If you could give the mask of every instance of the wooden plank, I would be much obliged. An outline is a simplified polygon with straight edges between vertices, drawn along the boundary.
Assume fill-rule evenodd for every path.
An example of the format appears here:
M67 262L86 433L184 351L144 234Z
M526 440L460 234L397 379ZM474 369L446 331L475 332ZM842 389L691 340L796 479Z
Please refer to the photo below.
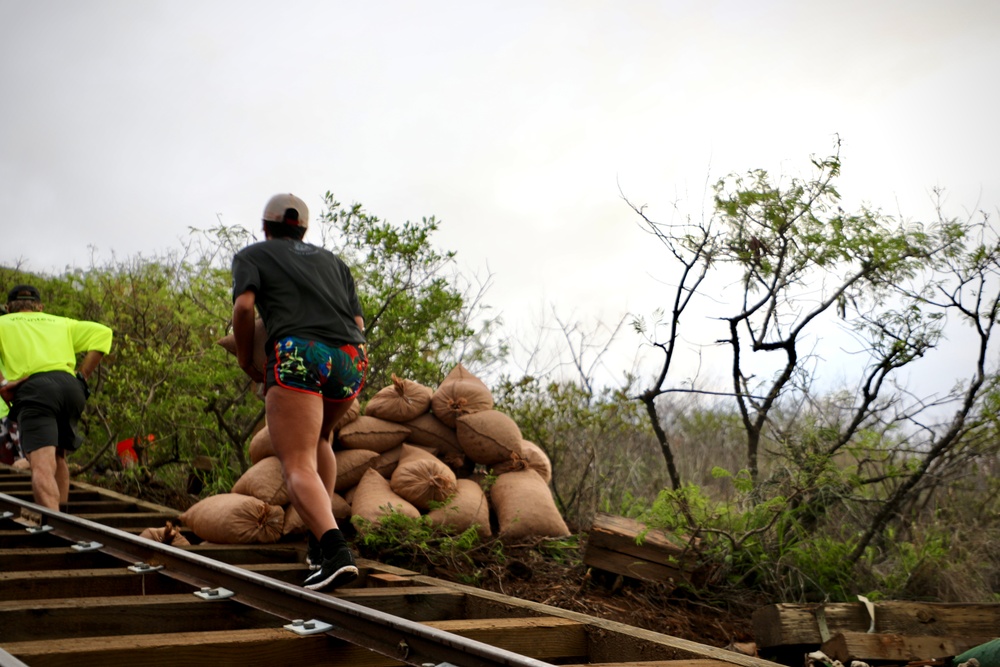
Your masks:
M347 664L361 667L399 664L366 650L351 646L323 635L300 637L282 628L271 628L220 632L200 632L78 638L69 640L5 642L4 647L9 653L34 667L72 664L81 667L107 667L141 664L149 666L174 665L217 667L221 664L275 664L316 665ZM486 625L470 620L432 622L427 625L543 659L578 657L586 647L585 632L580 624L559 619L510 619L506 622L491 621Z
M73 549L69 546L58 546L60 547L40 548L5 549L0 552L0 572L52 570L60 570L74 568L84 568L91 569L117 567L123 567L122 560L99 551L81 552Z
M124 513L132 511L139 511L138 506L133 503L127 503L116 500L79 500L71 497L68 503L60 505L60 510L66 513L77 515L83 514L100 513Z
M128 512L126 513L92 514L76 514L74 515L109 527L122 529L127 528L158 528L164 526L167 520L177 522L177 512Z
M339 589L332 594L337 597L373 609L417 622L439 621L467 617L471 617L465 611L466 596L458 592L434 586L407 586L403 588L351 588Z
M105 499L116 499L124 502L133 503L147 512L171 514L176 516L181 513L172 508L129 496L83 482L76 481L72 481L70 489L71 497L74 491L82 491L94 493Z
M846 664L848 660L905 662L928 660L954 656L988 641L993 635L989 638L912 636L884 633L847 632L837 634L821 645L821 650L833 659L840 660Z
M191 586L157 573L139 574L130 571L124 566L118 569L18 572L12 573L0 572L0 600L13 600L46 599L73 597L95 597L129 595L149 595L192 592Z
M241 545L219 544L198 544L180 547L181 549L232 565L239 565L269 563L295 563L304 564L304 542L303 545L285 544L245 544Z
M570 619L551 617L530 617L525 618L444 620L424 623L429 626L540 660L551 659L585 659L589 656L585 625Z
M43 637L49 640L101 636L113 628L116 634L145 634L153 627L160 633L233 630L244 628L274 627L278 618L242 605L232 600L204 601L191 593L155 595L0 601L0 634L4 641L27 641ZM449 620L463 616L464 595L441 588L421 586L402 589L363 589L339 591L336 596L363 606L418 622Z
M403 664L370 651L347 644L323 634L301 637L279 626L275 628L218 632L135 635L117 638L113 636L56 641L37 640L4 644L4 650L33 667L134 667L137 663L147 667L218 667L222 665L295 665L301 667L328 665L350 665L354 667L393 667Z
M649 529L643 524L634 520L605 513L597 513L593 521L591 530L588 534L588 546L592 543L607 550L628 554L644 560L673 568L679 569L682 562L693 560L696 555L683 539L670 536L662 531ZM637 541L642 534L641 545Z
M588 543L584 556L584 562L587 566L642 580L662 583L674 581L684 581L686 575L678 569L649 561L631 555L608 550Z
M409 577L386 573L375 573L368 576L368 585L374 587L398 587L410 585L413 580Z
M275 616L245 606L232 600L205 601L190 593L186 594L64 599L41 601L0 602L0 633L5 643L40 639L61 640L105 636L111 631L116 635L131 635L146 634L153 628L159 633L236 630L248 628L275 627Z
M695 659L691 660L666 660L644 661L618 662L594 663L571 665L566 665L563 667L730 667L730 663L716 660L706 659Z
M8 529L0 530L0 549L36 548L65 547L71 544L69 540L55 535L50 532L32 534L27 532L24 526L14 529ZM10 522L5 522L6 525L14 525Z
M871 622L867 609L861 602L818 604L777 604L759 608L751 615L756 643L762 648L789 645L820 645L823 641L817 614L823 615L830 636L839 632L868 632ZM960 604L903 602L881 602L875 604L875 632L904 635L940 637L957 636L984 636L995 637L1000 624L1000 604Z
M594 519L584 554L584 563L591 567L638 579L657 582L684 581L688 580L687 570L693 569L695 555L683 541L656 530L648 530L642 523L622 517L599 512Z
M605 662L709 659L743 667L780 667L778 663L729 651L623 624L504 595L456 583L419 575L414 578L417 583L435 585L464 593L469 599L478 598L522 610L529 613L575 620L587 626L588 652L589 662Z

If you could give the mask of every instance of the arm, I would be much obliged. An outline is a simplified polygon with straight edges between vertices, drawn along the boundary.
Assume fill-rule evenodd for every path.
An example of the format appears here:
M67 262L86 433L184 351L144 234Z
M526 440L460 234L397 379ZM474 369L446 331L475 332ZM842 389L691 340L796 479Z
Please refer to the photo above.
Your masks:
M104 355L104 353L98 350L89 350L86 354L80 365L78 372L85 380L89 380L90 377L100 363Z
M255 294L252 290L248 290L235 297L233 311L233 329L236 346L236 354L239 365L250 378L257 382L264 381L263 370L256 368L253 364L253 356L255 321Z
M0 377L0 397L8 406L12 404L16 392L18 387L26 378L22 378L15 381L8 381L4 378Z

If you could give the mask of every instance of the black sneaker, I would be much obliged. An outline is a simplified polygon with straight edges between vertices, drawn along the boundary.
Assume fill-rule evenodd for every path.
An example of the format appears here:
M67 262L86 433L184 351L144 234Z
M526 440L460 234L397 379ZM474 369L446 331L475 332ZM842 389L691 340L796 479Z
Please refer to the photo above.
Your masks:
M321 568L323 559L322 549L320 543L310 533L307 545L306 556L306 564L310 570L317 570Z
M345 546L340 549L333 557L323 560L321 567L307 577L303 583L303 587L312 590L318 590L328 587L338 588L352 582L358 577L359 572L349 548Z

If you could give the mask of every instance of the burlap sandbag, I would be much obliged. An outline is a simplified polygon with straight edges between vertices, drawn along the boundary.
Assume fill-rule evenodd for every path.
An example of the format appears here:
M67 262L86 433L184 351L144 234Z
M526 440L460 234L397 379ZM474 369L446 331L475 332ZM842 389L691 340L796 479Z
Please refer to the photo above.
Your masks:
M331 508L334 516L338 521L349 520L352 514L352 508L342 496L335 492L331 498Z
M255 464L266 458L275 456L268 429L266 425L256 433L250 441L248 454L251 464Z
M493 468L493 472L498 475L530 468L536 471L547 484L551 481L552 473L551 462L549 458L541 448L533 442L521 439L521 455L515 459L497 464Z
M405 425L374 417L362 415L339 431L337 439L344 448L351 449L366 450L383 453L400 445L406 440L409 434L409 430Z
M285 507L285 518L283 528L283 536L295 535L307 533L308 529L300 515L293 505L290 504ZM334 517L339 521L349 520L351 513L350 505L338 494L335 492L331 498L331 507Z
M373 470L368 470L362 478L355 491L352 504L352 518L359 517L376 524L380 523L381 519L392 511L413 518L418 518L420 514L419 510L409 502L402 498L391 489L389 481ZM356 524L360 529L362 525Z
M379 472L386 479L390 478L398 463L403 450L403 444L388 451L378 455L371 464L371 468Z
M506 541L548 537L564 537L570 535L568 527L557 509L549 487L537 472L529 470L500 474L491 488L490 495L498 520L500 537Z
M356 486L367 470L371 468L374 460L380 455L376 452L367 450L338 450L334 452L337 464L337 476L334 490L339 493Z
M360 404L357 398L354 398L351 402L347 411L333 426L333 430L335 433L340 431L344 427L357 419L360 415Z
M456 419L463 415L492 409L494 404L492 395L488 387L480 380L469 372L462 364L458 364L446 377L432 396L431 407L433 414L445 424L452 428L456 428Z
M281 506L269 505L255 497L233 493L212 495L200 501L180 515L179 520L200 538L213 543L228 544L274 543L281 538L285 512Z
M443 502L457 491L455 474L447 465L432 455L417 447L404 444L399 462L391 477L390 484L392 490L421 510L427 510L432 502Z
M433 414L427 413L404 423L411 430L407 442L437 449L437 455L441 460L454 469L459 469L465 467L467 457L459 444L455 430L445 424Z
M160 528L148 528L143 530L139 535L139 537L165 544L179 547L184 546L190 546L190 542L171 521L166 521L165 526Z
M289 504L284 507L285 512L282 532L283 536L300 535L309 531L302 518L293 505Z
M265 349L267 338L267 332L262 320L256 317L255 322L253 357L253 365L263 373L266 359L266 354ZM235 335L231 333L226 336L216 341L218 345L222 346L226 351L235 356L237 352L235 339Z
M400 378L393 373L392 378L392 384L381 389L369 400L364 409L364 414L370 416L401 423L406 422L429 411L433 390L414 381Z
M456 432L460 446L468 457L477 463L492 466L518 458L522 456L521 444L522 438L519 428L511 418L497 410L488 410L458 417Z
M490 526L490 509L483 489L477 482L467 479L458 479L457 484L457 492L447 502L445 506L428 512L427 516L434 525L441 526L456 534L463 532L471 527L476 526L478 534L483 538L490 537L492 533Z
M285 505L290 501L284 481L281 463L277 457L268 457L251 466L236 482L231 489L233 493L253 496L271 505Z

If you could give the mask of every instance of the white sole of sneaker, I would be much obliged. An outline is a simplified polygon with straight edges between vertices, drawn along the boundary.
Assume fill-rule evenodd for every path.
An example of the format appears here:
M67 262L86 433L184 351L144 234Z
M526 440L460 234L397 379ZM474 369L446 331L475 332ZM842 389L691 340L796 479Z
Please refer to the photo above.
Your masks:
M328 577L322 580L304 584L303 587L310 590L318 590L327 587L336 582L338 586L342 586L351 583L358 577L359 573L358 568L352 565L342 567L334 572Z

